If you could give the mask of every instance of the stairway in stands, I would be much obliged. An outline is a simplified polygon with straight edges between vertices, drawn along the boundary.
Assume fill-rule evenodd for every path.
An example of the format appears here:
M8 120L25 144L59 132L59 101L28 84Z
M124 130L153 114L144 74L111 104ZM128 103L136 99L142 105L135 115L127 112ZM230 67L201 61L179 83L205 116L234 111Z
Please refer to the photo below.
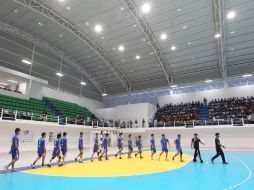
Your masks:
M64 116L50 100L45 97L43 97L42 101L44 104L48 109L49 110L56 116L59 116L59 123L61 124L65 124L65 118Z
M201 120L208 120L209 118L209 110L208 106L201 106L200 109L200 116Z

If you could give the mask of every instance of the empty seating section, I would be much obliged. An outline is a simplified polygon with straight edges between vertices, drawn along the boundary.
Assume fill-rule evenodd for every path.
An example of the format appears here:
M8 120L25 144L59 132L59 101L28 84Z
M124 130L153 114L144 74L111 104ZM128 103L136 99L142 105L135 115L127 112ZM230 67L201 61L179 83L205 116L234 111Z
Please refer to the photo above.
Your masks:
M76 118L80 117L84 120L91 116L90 110L89 112L88 109L84 107L82 107L77 104L64 101L59 100L46 97L45 98L50 101L53 105L64 117L71 118Z
M10 112L15 113L16 110L17 112L17 118L19 117L26 118L30 117L33 120L42 121L43 119L43 112L47 111L48 119L48 121L53 122L57 122L57 118L53 116L53 114L52 113L48 111L47 107L43 104L41 100L30 98L32 99L23 99L9 96L3 95L0 94L0 108L6 109L6 112ZM10 111L7 110L12 110Z

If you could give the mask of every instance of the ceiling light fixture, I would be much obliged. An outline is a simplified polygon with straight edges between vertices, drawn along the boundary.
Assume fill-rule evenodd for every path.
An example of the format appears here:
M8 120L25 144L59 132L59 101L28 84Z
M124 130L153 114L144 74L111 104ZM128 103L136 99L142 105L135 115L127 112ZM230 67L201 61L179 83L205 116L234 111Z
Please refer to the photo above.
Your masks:
M172 45L174 46L171 46L171 50L174 51L176 50L176 46Z
M60 77L63 77L64 75L62 73L58 72L55 74Z
M235 18L236 14L236 12L234 11L230 11L229 13L228 11L227 17L228 19L232 19Z
M211 83L213 81L211 80L205 80L206 83Z
M150 3L144 3L141 8L141 9L143 13L147 13L151 10L151 6Z
M96 24L94 28L95 32L100 33L102 30L102 26L100 24Z
M18 10L16 9L15 8L14 13L18 13Z
M102 93L103 98L104 97L108 95L107 93Z
M72 8L68 6L67 5L66 10L70 10Z
M12 80L6 80L9 82L17 84L19 82Z
M30 65L33 64L29 61L25 59L23 59L22 62L26 64Z
M141 58L140 55L136 55L136 57L135 57L137 60Z
M241 77L247 78L245 77L251 77L253 75L251 74L246 74Z
M120 51L124 51L125 49L126 48L122 45L119 45L118 50Z
M59 37L62 38L62 34L59 34Z
M167 38L167 34L166 33L162 33L160 36L161 40L166 40Z
M220 33L216 33L214 37L216 38L220 38L221 36L221 34Z
M38 24L41 26L44 26L43 23L39 22Z
M180 8L178 8L177 11L179 12L183 9Z
M124 7L119 8L123 11L124 9Z
M86 85L86 83L82 81L81 82L80 84L84 86Z
M171 88L176 88L178 86L176 85L171 85Z
M190 45L193 43L189 42L186 44Z

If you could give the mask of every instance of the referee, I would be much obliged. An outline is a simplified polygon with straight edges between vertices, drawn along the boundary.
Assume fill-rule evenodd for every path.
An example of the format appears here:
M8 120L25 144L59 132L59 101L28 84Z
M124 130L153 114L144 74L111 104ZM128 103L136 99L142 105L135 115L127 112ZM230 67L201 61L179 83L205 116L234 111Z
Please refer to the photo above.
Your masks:
M197 155L199 158L201 163L203 163L203 161L201 157L200 149L199 148L199 144L201 144L206 145L198 138L198 134L196 133L195 132L194 137L191 142L191 149L195 148L194 149L195 151L194 153L194 157L193 162L197 162Z

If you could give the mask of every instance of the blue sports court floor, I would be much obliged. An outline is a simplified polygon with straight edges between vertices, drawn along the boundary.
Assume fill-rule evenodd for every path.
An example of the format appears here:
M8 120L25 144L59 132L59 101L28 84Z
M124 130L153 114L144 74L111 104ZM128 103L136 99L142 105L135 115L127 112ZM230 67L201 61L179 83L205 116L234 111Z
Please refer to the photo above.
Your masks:
M183 190L229 190L233 189L240 190L250 190L254 189L254 179L252 175L254 168L254 152L226 152L226 158L230 165L221 165L221 159L216 160L213 166L209 161L214 152L206 151L202 151L203 158L206 162L202 164L190 162L184 166L178 169L156 173L141 175L137 175L117 177L65 177L31 174L20 172L4 174L0 175L0 190L7 190L67 190L120 190L118 189L127 190L152 190L157 189L170 190L174 190L178 189ZM192 151L186 151L185 154L192 154ZM170 164L171 160L167 163ZM111 168L115 170L116 168Z

